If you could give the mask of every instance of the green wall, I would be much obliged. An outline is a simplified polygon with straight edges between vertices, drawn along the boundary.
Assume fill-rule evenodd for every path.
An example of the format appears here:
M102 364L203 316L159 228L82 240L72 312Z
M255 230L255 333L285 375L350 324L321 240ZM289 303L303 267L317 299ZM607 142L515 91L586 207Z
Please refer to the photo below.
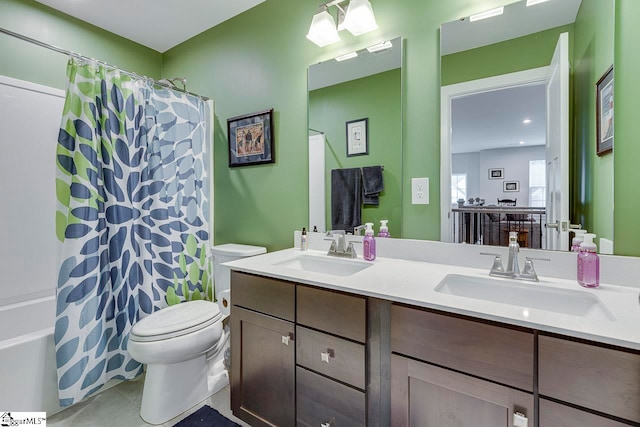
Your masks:
M372 222L377 233L380 219L389 219L389 230L392 236L400 236L402 218L401 214L402 194L401 190L402 170L402 147L401 86L401 68L371 76L316 90L309 92L309 128L324 131L326 139L325 168L326 195L325 200L330 201L330 169L349 168L377 165L383 165L385 169L383 173L385 190L380 194L380 206L364 206L362 212L362 224ZM345 122L365 118L369 118L369 155L346 157L346 137ZM326 216L328 226L332 221L329 201Z
M162 69L162 54L158 52L64 14L32 0L0 0L0 27L67 50L104 61L125 70L131 71L154 78L160 78ZM0 55L3 59L0 63L0 74L61 89L66 87L66 68L67 56L4 34L0 34Z
M536 68L549 65L555 49L560 33L569 32L570 50L570 58L572 57L573 35L573 24L571 24L478 48L443 56L441 60L441 74L442 86Z
M573 168L572 181L572 220L598 236L610 239L614 239L613 214L613 154L606 154L601 157L596 156L596 83L607 69L614 63L614 1L583 0L575 24L573 73L574 97L574 125L571 151Z
M439 240L439 95L440 91L439 24L502 5L504 0L452 0L437 2L418 0L376 0L372 2L380 29L356 38L342 31L340 43L322 48L317 47L305 38L317 3L295 0L269 0L161 55L156 52L52 10L32 0L1 0L0 26L55 45L103 60L123 68L153 77L183 75L188 78L190 90L212 97L216 103L215 156L215 187L216 243L232 242L262 244L273 250L291 246L293 230L305 225L308 217L307 182L307 99L306 72L307 66L388 38L405 37L405 67L403 71L403 169L402 236L410 238ZM636 21L640 15L640 3L636 0L615 0L616 140L613 157L615 161L615 225L614 236L616 253L640 256L640 223L636 219L640 204L636 188L639 181L640 123L636 118L640 87L637 83L640 53L636 46L640 31ZM226 118L264 109L275 108L276 164L228 169ZM58 87L64 87L64 56L0 34L1 74ZM430 176L431 205L410 205L410 177Z
M637 22L640 17L640 0L615 0L615 31L614 70L615 76L614 95L615 103L614 178L614 199L616 207L614 211L614 246L616 254L640 256L640 222L637 217L640 210L640 195L638 189L640 178L640 121L638 117L640 94L640 85L637 78L640 73L640 50L637 45L640 38L640 27Z

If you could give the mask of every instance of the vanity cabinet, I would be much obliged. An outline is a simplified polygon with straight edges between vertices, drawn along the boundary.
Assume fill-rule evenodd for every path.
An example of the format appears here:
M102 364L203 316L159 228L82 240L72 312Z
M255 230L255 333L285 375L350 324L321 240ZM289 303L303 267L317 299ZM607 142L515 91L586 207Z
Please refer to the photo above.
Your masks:
M531 331L509 328L397 304L392 304L391 312L391 425L396 426L433 426L442 427L465 426L509 427L513 425L514 413L520 413L527 417L530 425L534 426L534 350L535 336Z
M366 314L367 298L342 293L298 285L296 298L297 304L296 348L297 354L297 425L302 426L314 426L329 425L333 427L346 426L366 426Z
M234 415L253 426L275 426L286 427L295 425L295 284L242 273L232 272L231 343L232 350L231 383L231 405Z
M541 397L547 397L581 407L634 422L640 424L640 353L552 336L540 335L539 340L539 393ZM595 422L587 425L624 425L609 422L609 424ZM545 425L555 427L554 421ZM541 423L541 427L546 427Z

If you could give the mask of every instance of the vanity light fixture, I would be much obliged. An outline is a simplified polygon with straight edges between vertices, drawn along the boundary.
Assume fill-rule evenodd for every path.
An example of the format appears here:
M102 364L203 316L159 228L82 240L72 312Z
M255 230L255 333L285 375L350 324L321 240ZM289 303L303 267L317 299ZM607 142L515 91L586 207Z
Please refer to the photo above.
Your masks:
M339 4L349 0L331 0L331 1L321 4L313 18L307 37L311 41L321 47L341 40L337 32L346 29L355 36L360 35L378 28L372 8L371 3L367 0L350 0L346 10ZM335 19L328 9L332 6L336 6L338 23L336 28Z
M357 52L349 52L351 53L344 54L337 57L335 57L335 60L339 62L357 57L358 56Z
M322 5L317 13L313 17L309 31L306 37L311 41L320 47L322 47L331 44L340 40L334 18L328 11L327 5Z
M528 119L525 119L521 122L524 124L529 124L533 121L532 120L527 118Z
M378 29L378 26L374 16L371 4L368 0L351 0L347 9L344 21L344 26L352 35L357 36Z
M370 46L366 48L370 53L374 53L380 51L388 49L392 47L392 43L389 41L386 41Z
M502 6L500 7L476 14L470 16L469 20L472 22L489 18L501 15L504 13L504 7Z
M526 5L527 7L550 1L551 0L527 0Z

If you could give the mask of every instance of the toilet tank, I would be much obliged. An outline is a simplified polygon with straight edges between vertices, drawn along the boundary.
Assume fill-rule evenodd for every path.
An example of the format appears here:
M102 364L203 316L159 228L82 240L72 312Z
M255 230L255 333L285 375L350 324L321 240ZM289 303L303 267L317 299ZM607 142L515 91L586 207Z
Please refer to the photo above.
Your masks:
M228 267L221 265L221 264L246 257L258 255L266 253L266 247L247 245L229 243L231 244L227 244L217 245L212 247L212 253L214 261L214 284L216 294L230 288L230 270Z

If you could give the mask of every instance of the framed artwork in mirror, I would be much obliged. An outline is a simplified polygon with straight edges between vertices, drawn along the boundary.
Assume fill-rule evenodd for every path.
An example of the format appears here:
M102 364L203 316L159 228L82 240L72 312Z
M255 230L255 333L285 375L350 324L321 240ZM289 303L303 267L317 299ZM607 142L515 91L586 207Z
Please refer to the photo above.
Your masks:
M614 131L614 112L613 107L614 99L613 86L614 88L613 73L613 66L611 66L603 75L596 84L597 91L596 96L596 121L597 155L601 155L613 151Z
M490 168L488 171L488 179L504 179L504 169L502 168Z
M503 191L506 192L519 192L519 181L505 181L503 184Z
M273 133L273 109L262 111L246 115L234 117L227 120L229 152L229 167L245 166L275 162L274 142Z
M362 119L354 120L346 122L347 157L362 155L368 155L368 118L364 118Z

